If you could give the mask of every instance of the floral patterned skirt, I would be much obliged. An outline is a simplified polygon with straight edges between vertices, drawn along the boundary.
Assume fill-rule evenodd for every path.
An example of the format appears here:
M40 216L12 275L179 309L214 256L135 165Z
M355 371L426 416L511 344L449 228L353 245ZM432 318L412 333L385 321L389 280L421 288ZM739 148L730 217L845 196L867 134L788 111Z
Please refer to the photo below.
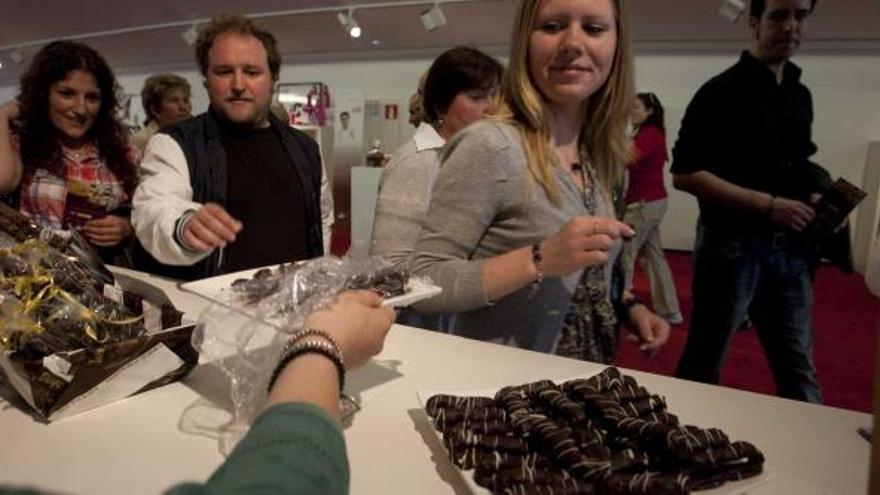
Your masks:
M613 362L617 346L618 334L618 321L603 280L602 267L585 269L572 297L568 312L565 317L556 353L557 355L606 364Z

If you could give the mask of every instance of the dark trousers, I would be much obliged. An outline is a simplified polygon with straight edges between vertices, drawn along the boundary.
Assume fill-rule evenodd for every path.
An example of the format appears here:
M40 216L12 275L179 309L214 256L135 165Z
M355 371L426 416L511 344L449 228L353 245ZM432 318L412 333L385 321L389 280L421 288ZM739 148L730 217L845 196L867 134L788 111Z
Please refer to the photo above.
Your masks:
M779 233L754 236L738 236L708 229L698 223L694 255L693 306L688 339L676 371L677 377L708 383L717 383L731 338L737 326L749 315L757 332L775 380L778 396L820 404L822 397L816 378L812 354L812 287L808 252L788 235Z

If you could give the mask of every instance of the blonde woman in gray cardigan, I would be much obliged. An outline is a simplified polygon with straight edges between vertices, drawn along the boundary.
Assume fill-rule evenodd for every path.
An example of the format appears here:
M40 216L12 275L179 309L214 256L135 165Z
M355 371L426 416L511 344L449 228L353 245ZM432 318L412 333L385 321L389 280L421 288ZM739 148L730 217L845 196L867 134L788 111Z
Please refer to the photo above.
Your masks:
M616 313L612 308L610 285L612 268L622 241L635 233L626 225L614 219L609 199L610 185L619 180L630 157L630 142L626 133L626 116L632 100L632 67L626 0L521 0L514 29L510 62L502 88L503 104L494 117L467 128L448 144L421 235L414 252L413 269L417 274L429 276L445 290L439 297L416 305L418 311L457 311L453 334L546 352L564 349L566 355L603 362L611 361L617 344L617 320L628 324L630 336L647 353L655 353L668 339L669 325L636 301L617 298Z

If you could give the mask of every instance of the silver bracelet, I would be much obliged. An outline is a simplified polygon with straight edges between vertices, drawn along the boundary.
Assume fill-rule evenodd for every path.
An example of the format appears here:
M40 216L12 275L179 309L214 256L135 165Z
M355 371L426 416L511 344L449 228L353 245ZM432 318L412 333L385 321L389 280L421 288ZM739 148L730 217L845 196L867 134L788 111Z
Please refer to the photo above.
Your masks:
M337 370L339 391L343 392L345 381L345 363L341 355L336 347L326 341L309 340L304 342L294 343L286 348L271 375L266 389L271 392L279 376L291 361L301 356L308 354L317 354L322 355L334 363Z
M333 347L336 352L342 357L344 357L338 342L324 330L313 327L306 327L298 330L290 336L287 346L288 348L305 337L310 336L314 336L322 338L328 341Z

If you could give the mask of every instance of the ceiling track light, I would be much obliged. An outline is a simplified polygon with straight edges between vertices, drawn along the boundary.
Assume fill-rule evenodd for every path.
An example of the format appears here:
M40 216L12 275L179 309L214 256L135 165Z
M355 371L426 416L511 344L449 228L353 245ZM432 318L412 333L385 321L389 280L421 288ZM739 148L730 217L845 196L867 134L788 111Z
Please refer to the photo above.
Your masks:
M745 11L746 6L744 0L722 0L721 6L719 7L718 14L734 23L738 21Z
M197 23L194 23L185 31L181 34L182 37L189 46L193 46L197 40L198 34Z
M425 30L431 32L442 26L446 25L447 22L446 17L440 6L440 2L437 2L433 7L421 13L420 18Z
M258 19L297 15L308 15L322 13L335 13L351 37L361 37L362 31L353 15L353 10L386 9L414 6L422 7L433 4L434 6L422 13L423 17L422 22L426 23L424 16L429 14L430 23L426 24L425 28L430 31L446 24L446 18L439 5L478 3L485 0L382 0L378 1L358 0L364 2L352 7L333 6L329 5L316 7L298 8L250 13L246 16L251 19ZM69 33L48 38L17 41L11 44L0 45L0 53L31 47L39 47L61 38L71 40L89 40L100 37L109 37L151 31L170 29L187 29L180 35L189 44L195 44L198 36L197 25L211 22L210 18L206 18L179 20L88 32ZM10 53L10 59L18 56ZM21 52L22 61L25 53Z
M347 34L353 38L360 38L362 31L354 16L354 9L350 9L347 13L343 12L337 12L337 18L345 30Z

